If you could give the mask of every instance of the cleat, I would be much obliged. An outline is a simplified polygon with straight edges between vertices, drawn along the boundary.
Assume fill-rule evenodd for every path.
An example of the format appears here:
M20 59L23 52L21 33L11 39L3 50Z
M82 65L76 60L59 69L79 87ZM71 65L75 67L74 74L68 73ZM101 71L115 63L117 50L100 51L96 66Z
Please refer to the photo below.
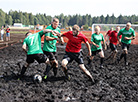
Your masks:
M57 68L53 68L54 76L58 75L57 74L57 70L59 70Z
M68 75L67 74L66 78L69 82L71 79L72 78Z
M91 65L91 61L89 57L87 57L87 61L88 61L87 65L90 66Z
M125 65L128 66L128 62L125 62Z
M47 79L47 75L45 75L44 78L45 81Z
M121 59L117 59L117 63L119 64L120 60Z
M100 65L101 70L103 67L104 69L103 65Z
M63 71L67 80L70 80L72 78L68 75L68 71L63 67L62 66L63 70Z

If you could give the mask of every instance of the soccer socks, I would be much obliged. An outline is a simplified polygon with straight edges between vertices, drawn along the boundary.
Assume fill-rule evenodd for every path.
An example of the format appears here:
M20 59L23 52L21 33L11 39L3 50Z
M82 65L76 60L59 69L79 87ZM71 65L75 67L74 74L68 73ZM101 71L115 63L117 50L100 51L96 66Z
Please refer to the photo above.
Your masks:
M102 58L100 59L101 65L103 65L104 59L105 58Z
M57 74L58 67L57 69L57 67L53 67L54 76L58 75Z
M120 57L119 61L124 57L124 53L122 53Z
M127 58L127 54L124 54L124 57L125 65L128 65Z
M26 67L23 65L19 78L21 78L24 74L26 71L27 67Z
M51 69L50 65L47 64L46 69L44 73L45 75L49 75L48 74Z
M87 61L88 61L87 65L90 65L92 61L89 57L87 57Z

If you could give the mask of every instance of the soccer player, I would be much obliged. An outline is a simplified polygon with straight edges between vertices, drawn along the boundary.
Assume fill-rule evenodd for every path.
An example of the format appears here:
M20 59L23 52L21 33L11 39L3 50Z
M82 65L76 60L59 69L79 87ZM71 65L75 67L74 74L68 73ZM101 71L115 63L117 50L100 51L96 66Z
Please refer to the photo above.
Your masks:
M107 46L109 46L110 36L109 36L113 30L113 27L111 27L109 31L106 33L105 37Z
M120 59L118 59L118 63L124 56L125 65L127 66L128 65L127 58L128 51L131 43L131 40L135 39L135 31L131 28L131 24L129 21L126 25L126 27L121 29L118 34L118 38L119 42L122 46L123 51L120 57ZM122 37L120 40L119 36L122 35Z
M88 71L84 65L83 58L82 58L83 56L81 52L80 53L81 47L81 42L84 42L86 45L89 52L88 53L89 56L91 56L91 50L88 40L85 35L83 35L80 31L80 27L78 25L74 25L73 27L73 31L69 31L61 35L62 36L67 37L68 39L68 41L66 47L64 56L62 62L62 68L64 72L67 79L70 80L70 78L68 74L68 71L67 64L73 61L74 59L79 65L79 66L83 71L89 78L93 83L94 81L94 80L92 76L89 71Z
M44 53L49 59L51 64L51 68L49 70L49 65L47 69L46 67L45 75L44 79L46 79L48 75L48 73L53 67L54 76L56 76L58 67L57 54L56 55L57 50L56 46L57 40L59 40L58 36L54 35L50 32L46 34L45 33L44 44L43 49ZM52 24L45 29L50 29L54 31L55 32L59 32L60 34L60 29L58 28L59 24L59 20L57 18L53 18Z
M22 77L26 71L27 67L32 63L33 63L35 59L38 63L49 63L49 59L47 58L46 57L43 53L42 49L41 48L41 38L44 34L48 32L52 32L52 30L46 29L44 30L43 30L37 33L33 34L31 32L27 32L26 34L26 38L24 40L22 47L24 51L25 51L27 55L26 64L24 65L23 66L21 70L21 72L19 76L19 78L23 78ZM27 49L28 46L28 51Z
M116 58L117 52L118 52L117 49L118 38L117 37L119 30L120 32L120 27L118 26L117 25L116 30L112 31L108 36L110 37L109 42L110 40L110 48L112 52L111 53L111 54L106 60L112 57L113 57L113 64ZM118 37L121 38L121 35Z
M89 58L87 66L88 65L92 64L91 63L91 62L96 54L99 53L101 60L100 58L101 65L100 63L100 68L103 68L104 57L104 53L102 47L101 41L103 41L104 47L105 51L106 50L106 46L105 41L103 36L104 35L100 33L100 28L101 27L97 26L95 28L95 32L96 33L92 34L91 40L92 44L91 51L92 49L92 56Z

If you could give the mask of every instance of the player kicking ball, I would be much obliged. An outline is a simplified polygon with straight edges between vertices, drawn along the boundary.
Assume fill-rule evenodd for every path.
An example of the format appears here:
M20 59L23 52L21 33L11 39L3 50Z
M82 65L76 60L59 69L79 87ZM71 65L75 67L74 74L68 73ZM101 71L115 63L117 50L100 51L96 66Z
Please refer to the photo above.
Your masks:
M88 71L84 65L83 58L83 56L81 52L80 53L81 47L81 42L84 42L86 45L89 52L88 55L91 56L91 50L88 40L85 35L83 35L80 31L80 29L78 25L74 25L73 27L73 31L69 31L61 35L59 33L59 36L68 38L69 41L67 43L64 56L62 62L62 66L63 72L64 72L67 79L70 80L70 76L68 75L68 71L67 64L73 61L74 60L79 64L80 70L81 68L83 72L87 75L90 80L94 83L94 80L92 76L89 71Z

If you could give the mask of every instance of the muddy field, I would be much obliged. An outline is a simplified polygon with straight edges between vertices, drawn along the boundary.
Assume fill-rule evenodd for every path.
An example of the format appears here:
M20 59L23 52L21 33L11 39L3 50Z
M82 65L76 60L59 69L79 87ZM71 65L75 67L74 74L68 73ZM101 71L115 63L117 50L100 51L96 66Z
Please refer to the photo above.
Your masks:
M112 60L105 61L105 68L101 69L99 68L99 64L100 60L98 56L94 59L92 66L87 69L92 73L92 74L96 82L95 84L91 84L88 80L86 75L80 70L77 63L73 62L68 65L69 71L70 76L71 74L71 80L69 81L65 81L64 73L62 72L61 67L60 68L62 58L64 54L64 50L65 48L59 45L58 46L58 54L59 68L57 77L54 77L53 74L52 70L51 70L47 81L43 82L39 84L33 82L32 78L35 73L38 73L43 74L43 73L45 69L45 64L39 64L35 62L31 65L25 74L25 77L21 80L17 80L16 74L21 70L18 65L20 64L23 65L26 58L26 54L22 51L21 47L22 43L19 43L0 50L0 102L66 102L64 101L73 102L138 102L138 49L138 45L132 45L130 48L128 61L129 59L129 66L124 66L123 59L120 64L116 65L111 65ZM86 47L83 44L84 59L85 65L87 62L86 57L87 51ZM105 52L105 56L109 56L110 50L106 50ZM121 52L121 48L117 48L119 49L119 51L118 55L120 56Z

